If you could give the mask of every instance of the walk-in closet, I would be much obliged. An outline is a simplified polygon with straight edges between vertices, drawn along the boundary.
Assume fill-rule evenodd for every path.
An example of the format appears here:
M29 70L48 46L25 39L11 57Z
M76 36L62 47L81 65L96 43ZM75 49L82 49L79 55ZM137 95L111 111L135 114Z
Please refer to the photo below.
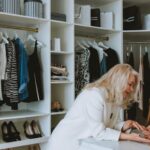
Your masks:
M72 106L77 96L82 90L86 84L95 81L115 65L121 63L129 63L134 69L140 73L140 89L137 101L132 104L129 109L120 112L120 116L122 120L131 119L138 121L145 125L150 107L149 104L150 97L149 93L150 85L150 10L150 0L58 0L0 0L0 150L49 150L50 138L53 131ZM9 130L9 133L5 132Z

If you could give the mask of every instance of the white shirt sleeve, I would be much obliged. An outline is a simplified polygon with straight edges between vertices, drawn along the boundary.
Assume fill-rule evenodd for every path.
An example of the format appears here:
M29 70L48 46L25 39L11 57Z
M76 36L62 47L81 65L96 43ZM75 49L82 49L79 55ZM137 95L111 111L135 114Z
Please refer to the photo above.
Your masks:
M89 125L89 129L91 133L91 136L97 138L101 140L108 140L117 141L119 140L120 132L120 131L114 129L108 128L106 128L104 121L104 101L105 101L99 93L99 92L92 90L94 91L90 91L90 94L87 95L87 102L85 108L86 113L85 111L87 122L88 127Z

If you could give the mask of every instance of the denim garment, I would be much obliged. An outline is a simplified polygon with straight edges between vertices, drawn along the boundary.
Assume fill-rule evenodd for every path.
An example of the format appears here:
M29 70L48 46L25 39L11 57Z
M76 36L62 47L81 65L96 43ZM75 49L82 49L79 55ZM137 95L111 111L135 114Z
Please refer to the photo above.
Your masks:
M21 39L17 38L15 41L16 48L18 49L19 55L18 61L19 63L19 67L18 65L19 69L19 96L20 100L24 100L28 98L28 90L27 85L29 80L28 77L28 57L26 51L26 50L23 43L22 43Z
M104 55L102 60L100 64L100 74L101 76L107 72L107 67L106 60L106 56Z

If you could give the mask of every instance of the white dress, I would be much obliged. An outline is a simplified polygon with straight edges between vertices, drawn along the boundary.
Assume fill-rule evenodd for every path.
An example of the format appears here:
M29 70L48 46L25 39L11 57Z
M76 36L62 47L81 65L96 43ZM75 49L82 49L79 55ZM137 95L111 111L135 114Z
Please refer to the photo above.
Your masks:
M78 97L76 99L72 107L68 112L65 117L57 126L54 130L51 136L50 141L50 150L78 150L80 143L80 139L84 139L90 137L92 137L101 140L107 140L118 141L120 135L120 131L122 127L124 122L122 122L119 118L120 108L111 104L112 103L106 103L107 93L105 89L91 88L93 89L87 89L80 93Z

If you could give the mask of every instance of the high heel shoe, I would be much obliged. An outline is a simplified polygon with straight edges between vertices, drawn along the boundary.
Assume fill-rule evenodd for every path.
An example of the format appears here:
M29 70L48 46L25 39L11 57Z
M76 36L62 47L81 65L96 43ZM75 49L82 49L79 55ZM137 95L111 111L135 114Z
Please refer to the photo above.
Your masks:
M27 121L26 120L23 126L24 126L24 132L26 136L26 137L30 139L35 138L34 131L33 133L32 128L29 122Z
M9 130L9 128L7 122L3 122L3 124L1 126L2 133L2 137L5 142L11 142L12 141L11 137L9 133L10 133Z
M20 135L20 134L12 121L11 120L8 124L10 135L13 141L16 141L21 140Z
M42 136L39 125L38 124L35 120L32 120L31 124L32 130L34 133L35 137L38 137L36 138L41 137L42 137Z

